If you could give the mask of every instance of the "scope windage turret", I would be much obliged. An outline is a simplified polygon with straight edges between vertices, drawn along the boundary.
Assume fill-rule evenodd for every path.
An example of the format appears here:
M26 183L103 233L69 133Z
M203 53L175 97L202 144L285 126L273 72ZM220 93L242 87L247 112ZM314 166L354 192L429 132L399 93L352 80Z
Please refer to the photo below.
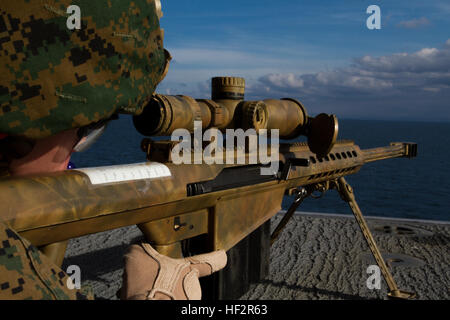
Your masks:
M194 128L194 121L201 121L203 130L214 127L222 131L241 128L246 130L251 128L257 131L261 129L278 129L280 139L293 139L301 135L307 136L311 151L320 154L327 154L336 141L338 129L337 118L333 115L321 114L314 118L309 117L305 108L299 101L290 98L278 100L272 99L257 101L245 101L245 82L244 78L226 77L217 77L212 79L212 99L195 99L183 95L173 96L155 94L148 103L141 115L132 117L136 129L145 136L169 136L177 129L186 129L193 132Z

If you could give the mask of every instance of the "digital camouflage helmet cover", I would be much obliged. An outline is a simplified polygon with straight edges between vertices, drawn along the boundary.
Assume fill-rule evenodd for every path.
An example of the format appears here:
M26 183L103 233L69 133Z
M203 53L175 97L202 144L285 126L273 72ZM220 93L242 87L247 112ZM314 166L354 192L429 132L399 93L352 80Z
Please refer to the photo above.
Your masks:
M118 112L139 114L163 77L167 69L170 56L163 48L163 33L159 25L159 19L162 15L159 0L16 0L12 1L3 1L0 10L0 61L1 65L0 90L0 134L21 136L33 139L40 139L68 129L82 127L106 118ZM72 5L78 5L81 13L81 29L69 30L67 21L72 16L67 13L67 8Z

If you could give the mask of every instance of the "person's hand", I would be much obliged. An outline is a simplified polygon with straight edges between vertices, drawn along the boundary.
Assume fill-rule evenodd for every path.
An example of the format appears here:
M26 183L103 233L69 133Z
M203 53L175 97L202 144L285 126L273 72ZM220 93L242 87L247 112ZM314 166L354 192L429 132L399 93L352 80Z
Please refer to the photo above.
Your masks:
M183 259L173 259L160 254L147 243L143 243L139 245L132 245L127 253L124 257L125 261L125 268L123 276L123 282L120 294L120 299L137 300L201 300L201 288L198 278L209 275L225 267L227 260L226 252L222 250Z

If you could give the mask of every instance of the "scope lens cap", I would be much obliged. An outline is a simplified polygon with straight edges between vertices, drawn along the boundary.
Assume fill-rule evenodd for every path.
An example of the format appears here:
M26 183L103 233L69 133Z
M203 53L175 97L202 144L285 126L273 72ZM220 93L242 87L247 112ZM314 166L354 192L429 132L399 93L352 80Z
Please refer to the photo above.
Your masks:
M319 157L323 157L329 153L333 147L337 139L338 133L338 118L334 115L330 115L322 113L314 118L310 118L308 140L308 145L311 151Z

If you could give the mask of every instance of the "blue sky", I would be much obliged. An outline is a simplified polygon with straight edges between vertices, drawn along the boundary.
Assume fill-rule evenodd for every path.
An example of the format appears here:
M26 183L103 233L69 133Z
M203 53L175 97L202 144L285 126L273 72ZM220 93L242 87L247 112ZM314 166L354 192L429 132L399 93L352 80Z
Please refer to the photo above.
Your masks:
M192 95L197 98L210 96L210 77L221 75L246 77L248 99L278 98L288 96L300 99L313 114L323 111L336 114L342 118L445 121L450 121L450 1L325 1L247 0L211 1L201 0L169 1L162 0L164 16L160 22L165 31L165 46L171 53L174 59L166 79L158 88L159 93ZM367 6L377 4L381 10L381 30L367 30Z

